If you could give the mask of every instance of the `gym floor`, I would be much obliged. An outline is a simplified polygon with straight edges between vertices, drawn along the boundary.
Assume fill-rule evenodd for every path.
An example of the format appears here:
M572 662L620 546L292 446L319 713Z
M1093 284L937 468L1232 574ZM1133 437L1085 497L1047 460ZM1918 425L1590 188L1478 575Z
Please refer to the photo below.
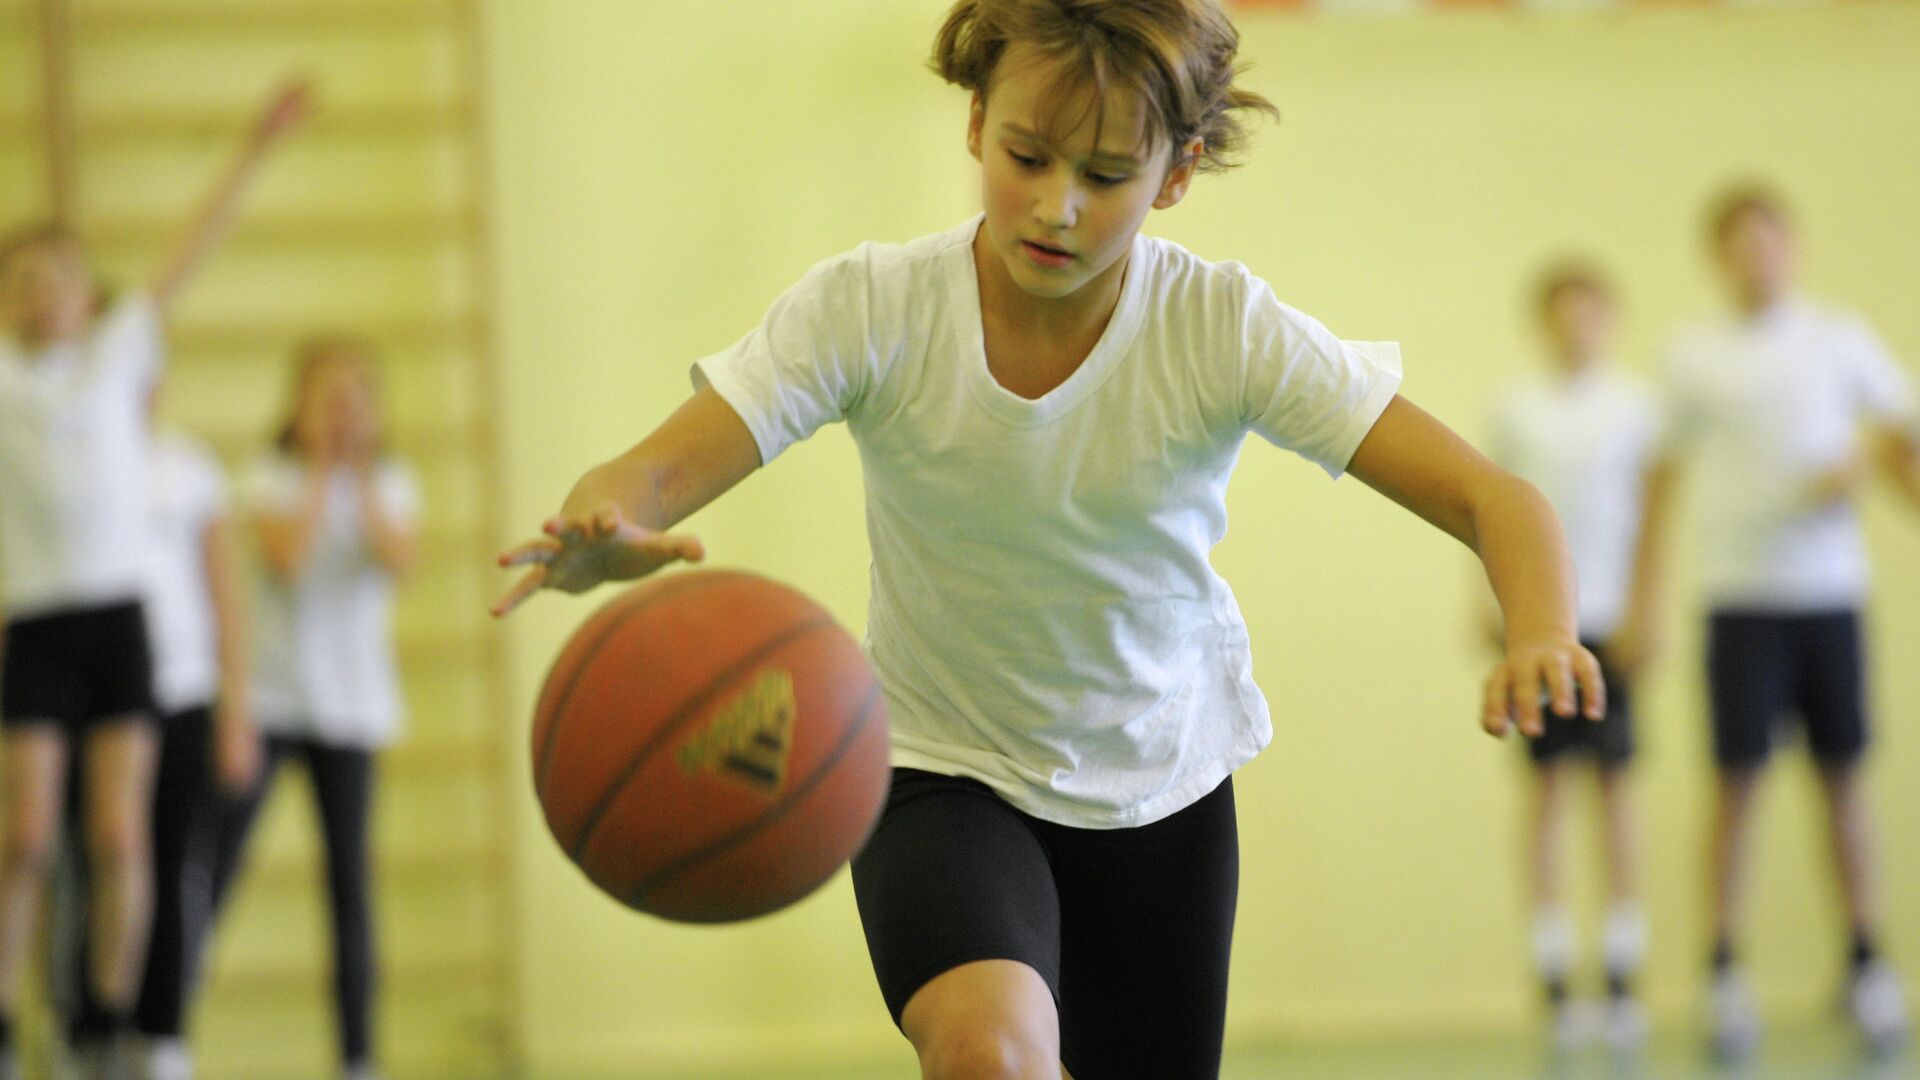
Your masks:
M1230 1056L1220 1080L1920 1080L1920 1056L1911 1051L1894 1059L1874 1059L1862 1054L1850 1031L1835 1024L1797 1030L1772 1030L1759 1058L1737 1067L1720 1066L1708 1060L1697 1037L1690 1032L1658 1037L1637 1060L1615 1059L1602 1048L1556 1056L1529 1042L1437 1042L1391 1041L1349 1046L1279 1047L1267 1050L1243 1050ZM723 1076L678 1074L659 1080L911 1080L910 1074L883 1068L857 1072L766 1072ZM568 1077L553 1080L602 1080L598 1077Z

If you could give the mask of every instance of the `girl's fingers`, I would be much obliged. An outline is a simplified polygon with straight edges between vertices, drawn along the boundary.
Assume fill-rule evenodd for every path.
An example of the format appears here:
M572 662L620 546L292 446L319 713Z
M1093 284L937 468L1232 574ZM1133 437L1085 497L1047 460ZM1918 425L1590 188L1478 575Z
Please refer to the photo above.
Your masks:
M1575 657L1574 666L1584 704L1586 718L1596 722L1604 719L1607 711L1607 691L1603 672L1597 659L1589 652L1583 651Z
M1572 718L1576 712L1575 678L1573 669L1568 657L1561 654L1556 654L1544 660L1542 665L1550 697L1552 710L1555 715L1565 718Z
M1536 664L1529 664L1524 669L1514 686L1511 696L1520 732L1530 738L1538 737L1544 730L1541 702L1544 694L1550 693L1550 687L1546 686L1541 667Z
M1482 724L1484 730L1496 737L1505 737L1509 729L1510 719L1510 673L1503 664L1487 679L1484 690Z
M506 568L533 563L549 563L559 552L563 546L551 539L541 538L526 542L501 554L498 558L499 567Z
M547 577L547 568L544 564L534 566L525 574L491 607L490 612L496 617L503 617L511 612L541 587Z

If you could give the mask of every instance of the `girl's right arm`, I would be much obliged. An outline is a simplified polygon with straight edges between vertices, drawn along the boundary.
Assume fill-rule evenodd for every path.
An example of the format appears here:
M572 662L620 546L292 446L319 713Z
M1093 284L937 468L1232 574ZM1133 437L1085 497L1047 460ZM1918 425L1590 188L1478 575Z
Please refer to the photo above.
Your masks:
M743 419L710 387L700 389L657 429L626 453L591 469L574 485L559 513L542 524L543 535L499 555L500 567L529 566L527 572L491 607L495 616L504 616L542 587L579 594L603 582L639 578L675 561L699 561L705 553L697 538L665 531L733 487L762 465L759 448Z

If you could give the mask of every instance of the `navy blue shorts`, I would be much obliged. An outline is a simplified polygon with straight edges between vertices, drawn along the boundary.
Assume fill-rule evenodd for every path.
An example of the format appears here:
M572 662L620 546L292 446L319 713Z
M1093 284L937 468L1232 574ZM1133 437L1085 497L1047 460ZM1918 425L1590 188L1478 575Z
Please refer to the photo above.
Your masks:
M1078 1080L1149 1077L1159 1080L1218 1080L1238 877L1237 826L1230 778L1192 806L1147 826L1109 830L1072 828L1042 821L1013 808L982 783L910 769L895 769L888 801L874 835L852 864L857 903L875 971L896 1025L914 992L945 971L977 960L1012 959L1035 969L1048 984L1059 1010L1062 1062Z
M54 723L76 736L100 722L131 716L150 716L153 710L153 667L142 607L135 601L103 607L53 613L8 622L4 644L4 666L0 670L0 721L7 726L35 723Z
M1868 744L1864 662L1859 613L1851 609L1810 615L1723 610L1712 613L1709 630L1708 672L1712 701L1714 755L1717 763L1726 767L1755 767L1764 763L1773 749L1776 731L1792 717L1802 723L1811 753L1822 765L1845 766L1858 760Z

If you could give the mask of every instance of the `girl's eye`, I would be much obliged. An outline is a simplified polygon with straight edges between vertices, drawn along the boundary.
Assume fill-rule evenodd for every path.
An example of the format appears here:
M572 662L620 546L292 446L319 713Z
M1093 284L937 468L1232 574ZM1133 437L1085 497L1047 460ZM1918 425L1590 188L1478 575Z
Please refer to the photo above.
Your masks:
M1040 166L1042 164L1040 159L1014 151L1009 150L1008 152L1011 158L1024 167L1033 168Z
M1088 173L1086 177L1097 185L1105 187L1111 187L1124 183L1129 177L1122 175Z

